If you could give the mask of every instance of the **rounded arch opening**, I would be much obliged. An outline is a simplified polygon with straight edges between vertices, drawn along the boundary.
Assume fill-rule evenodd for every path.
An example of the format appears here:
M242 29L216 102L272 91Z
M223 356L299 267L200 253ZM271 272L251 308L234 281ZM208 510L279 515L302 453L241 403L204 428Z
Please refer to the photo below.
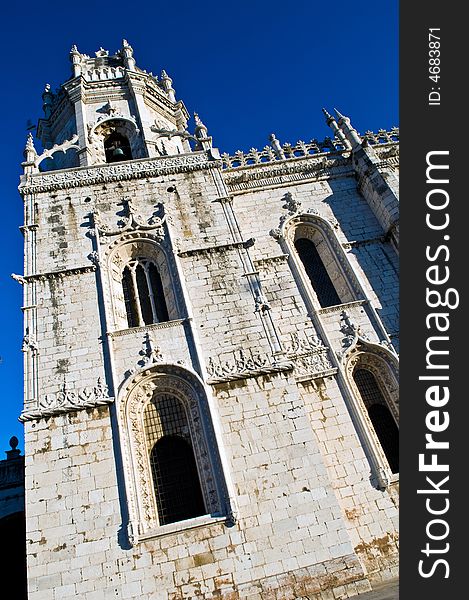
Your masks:
M126 480L129 496L129 509L133 530L141 534L150 533L160 526L202 516L217 518L231 514L230 503L214 428L204 385L197 374L182 366L163 363L157 363L130 376L122 386L117 399L121 421L124 425L122 429L122 444L124 461L128 466L128 476ZM175 462L176 468L170 466L174 457Z
M104 148L106 160L107 163L119 162L120 161L130 160L133 158L130 143L128 137L118 131L114 131L104 139Z

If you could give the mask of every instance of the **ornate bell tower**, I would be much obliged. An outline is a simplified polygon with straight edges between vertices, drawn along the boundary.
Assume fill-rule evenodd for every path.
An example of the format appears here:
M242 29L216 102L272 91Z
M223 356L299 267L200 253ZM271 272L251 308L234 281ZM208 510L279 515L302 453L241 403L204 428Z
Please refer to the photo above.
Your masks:
M26 143L20 189L24 204L25 275L15 276L24 288L24 405L28 574L29 600L57 598L167 600L194 598L268 598L273 589L326 598L334 586L349 595L369 589L373 573L394 569L396 507L394 447L383 449L359 395L366 384L382 405L383 423L395 441L396 356L390 342L393 311L378 319L372 274L345 254L346 242L357 234L332 219L327 178L333 171L346 191L341 209L350 201L361 225L370 222L369 244L382 243L392 252L369 205L358 196L350 166L350 146L331 140L302 155L271 137L272 146L238 166L242 154L221 157L198 114L193 132L188 130L189 115L165 71L158 77L139 68L127 40L115 55L101 48L91 57L71 48L72 77L55 93L46 85L37 133L43 149L38 152L31 134ZM330 289L320 308L320 291L308 282L317 272ZM364 373L354 389L351 355ZM345 467L334 461L340 451ZM356 394L353 412L346 408Z

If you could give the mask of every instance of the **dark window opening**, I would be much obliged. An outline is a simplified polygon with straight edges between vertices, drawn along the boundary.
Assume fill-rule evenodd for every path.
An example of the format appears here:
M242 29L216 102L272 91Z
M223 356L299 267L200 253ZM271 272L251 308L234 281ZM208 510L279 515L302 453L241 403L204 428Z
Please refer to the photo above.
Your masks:
M122 285L128 326L129 328L162 322L170 320L164 294L163 286L161 278L157 268L153 263L148 262L144 259L138 259L137 264L125 267L122 277Z
M132 159L132 155L129 141L127 137L118 132L115 132L108 136L104 142L104 146L106 158L106 162L109 163L128 160Z
M364 403L373 426L387 459L392 472L399 473L399 430L373 374L366 369L357 369L354 373L353 377Z
M129 268L125 267L122 278L122 283L125 306L128 324L129 329L130 328L138 326L138 318L137 305L133 287L132 276Z
M157 320L160 322L168 321L169 317L164 295L163 287L160 275L155 265L151 263L149 267L149 274L154 300Z
M195 460L192 448L186 440L178 436L164 436L155 443L150 456L150 460L156 497L159 520L161 525L196 517L205 514L205 509Z
M319 303L322 307L326 307L341 304L341 301L328 274L314 243L308 239L300 238L295 241L295 247L304 266L307 275L317 296Z

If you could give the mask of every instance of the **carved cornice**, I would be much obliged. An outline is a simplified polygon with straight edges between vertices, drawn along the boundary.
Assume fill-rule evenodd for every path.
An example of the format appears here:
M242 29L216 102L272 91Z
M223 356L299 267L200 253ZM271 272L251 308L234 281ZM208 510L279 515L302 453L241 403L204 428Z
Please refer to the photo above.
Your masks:
M103 382L101 378L98 378L96 385L92 387L90 386L68 390L64 384L62 388L58 393L45 395L36 401L36 407L25 409L18 419L23 422L86 409L106 405L112 403L115 399L108 396L108 388Z
M201 169L220 168L222 162L210 160L206 152L195 152L189 154L138 160L57 171L46 173L34 174L22 179L19 190L22 195L33 193L43 192L111 182L152 177L194 171Z
M85 273L90 273L96 271L96 265L88 265L71 269L66 269L59 271L48 272L29 275L23 277L26 283L33 281L44 281L47 279L61 279L65 277L73 276L78 275Z
M250 248L253 244L253 239L237 242L233 242L211 246L194 248L185 250L178 253L178 257L186 257L198 254L219 252L223 252L227 250L242 248Z
M217 384L241 379L245 379L278 372L291 371L294 367L293 363L284 359L277 361L271 355L264 353L259 353L253 354L251 350L247 351L241 349L231 352L229 360L221 360L217 357L214 358L210 357L207 364L208 384Z
M341 312L348 309L361 306L367 304L368 304L368 300L360 300L347 303L322 308L317 311L319 315L331 313L336 312Z
M292 333L290 337L290 342L285 345L288 359L294 363L295 369L295 379L298 381L304 381L317 379L333 375L337 372L337 368L334 368L329 358L329 350L316 335L307 336L304 332L300 333Z
M333 176L333 170L340 170L340 176L346 172L355 173L349 159L340 157L328 159L324 157L291 159L263 165L248 166L234 169L228 169L223 172L224 181L232 193L259 187L277 185L310 179L315 179Z
M124 336L137 334L142 333L148 333L156 329L162 329L176 327L185 323L191 319L180 319L162 322L145 326L121 330L110 332L109 331L107 335L112 338L116 338Z

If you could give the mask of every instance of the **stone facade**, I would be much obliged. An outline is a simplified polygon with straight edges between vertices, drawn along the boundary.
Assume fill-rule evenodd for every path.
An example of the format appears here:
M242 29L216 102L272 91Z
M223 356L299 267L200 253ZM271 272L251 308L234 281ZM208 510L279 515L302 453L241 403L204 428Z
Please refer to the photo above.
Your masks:
M38 135L45 150L38 155L31 135L26 145L20 191L24 201L25 272L16 278L24 285L25 431L26 502L29 600L53 600L79 597L85 600L222 598L229 599L346 598L370 589L370 581L395 576L397 567L398 476L392 469L356 382L356 368L373 374L392 419L398 420L397 375L398 321L398 131L358 134L346 116L325 114L334 138L291 146L275 139L264 150L221 156L197 115L195 133L187 130L189 116L165 72L158 78L136 67L131 46L126 41L114 57L101 48L93 59L71 48L72 76L56 94L46 87ZM154 399L172 397L184 408L185 434L193 450L205 511L190 518L163 522L152 464L146 413L155 409ZM340 302L322 307L294 243L301 238L314 244ZM149 273L150 264L157 270L168 318L156 318L155 294L150 293L152 320L125 287L125 268L135 285L137 269Z

